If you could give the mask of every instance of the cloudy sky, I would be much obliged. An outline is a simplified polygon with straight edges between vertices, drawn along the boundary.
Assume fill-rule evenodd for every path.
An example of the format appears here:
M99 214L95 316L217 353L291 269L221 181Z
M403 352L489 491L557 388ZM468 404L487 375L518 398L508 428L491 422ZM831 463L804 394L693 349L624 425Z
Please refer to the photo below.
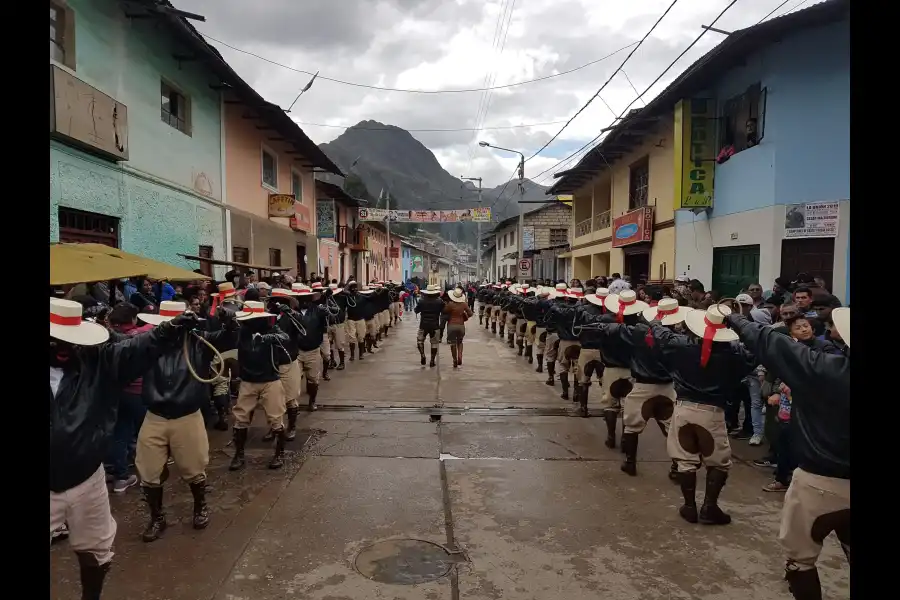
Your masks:
M287 108L310 77L301 71L320 72L320 77L290 113L315 142L327 142L363 119L404 127L431 150L449 173L484 177L485 188L505 183L515 167L518 157L477 146L479 139L532 155L598 90L671 3L669 0L173 0L176 7L206 16L206 23L194 23L240 75L269 101ZM558 162L593 138L634 100L731 0L680 0L596 100L574 120L552 144L526 165L526 175L547 186ZM738 0L715 25L728 32L752 25L781 5L773 17L817 3L813 0ZM709 32L642 99L648 101L684 69L723 38L720 34ZM545 80L492 90L455 93L415 93L380 90L328 81L325 77L368 86L433 91L506 86L567 71L595 61L591 66ZM391 135L374 129L369 135Z

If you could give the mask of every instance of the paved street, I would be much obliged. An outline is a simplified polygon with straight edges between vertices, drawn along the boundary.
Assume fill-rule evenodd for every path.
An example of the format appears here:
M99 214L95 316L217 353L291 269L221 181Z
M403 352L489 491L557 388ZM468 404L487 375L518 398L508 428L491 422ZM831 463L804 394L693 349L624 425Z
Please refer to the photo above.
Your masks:
M669 463L662 437L652 425L641 438L638 478L630 478L619 472L620 452L604 448L603 420L564 415L571 405L543 383L545 377L486 331L470 324L462 369L452 370L448 347L443 344L438 368L420 367L414 339L417 323L409 314L376 355L351 364L322 387L319 413L301 416L301 426L312 438L281 473L264 468L271 449L251 440L247 471L237 475L227 472L229 434L215 432L210 470L212 521L207 531L191 530L188 488L179 482L166 488L170 527L163 539L148 545L138 540L145 518L136 488L111 500L119 526L116 563L104 598L111 600L262 600L289 598L308 600L471 600L704 599L789 599L776 538L782 496L762 492L769 475L739 461L724 491L722 505L735 519L730 527L689 526L676 516L681 494L667 478ZM827 599L849 598L849 569L837 544L829 538L820 568ZM52 598L77 599L77 566L66 542L51 548ZM422 542L376 544L401 537ZM254 438L265 433L258 415ZM747 446L738 445L735 452L747 459Z

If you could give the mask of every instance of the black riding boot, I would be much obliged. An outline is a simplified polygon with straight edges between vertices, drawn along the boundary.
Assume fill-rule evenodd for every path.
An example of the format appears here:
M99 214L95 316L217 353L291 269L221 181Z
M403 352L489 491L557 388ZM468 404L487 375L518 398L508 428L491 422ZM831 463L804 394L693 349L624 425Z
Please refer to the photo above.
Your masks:
M213 401L217 417L217 421L214 425L214 429L221 431L227 431L228 427L227 414L230 401L230 397L227 393L214 396Z
M152 487L144 485L143 490L150 513L150 519L142 535L143 541L148 543L157 540L165 530L167 526L165 515L162 505L163 503L163 488L159 486Z
M533 345L530 345L526 344L525 349L525 356L529 364L533 364L534 360L533 353Z
M547 381L544 383L549 386L555 386L555 362L551 361L548 361L546 367L547 372L548 376Z
M330 352L330 359L328 365L331 368L335 368L337 367L337 363L334 357L334 352L333 348Z
M233 431L233 444L235 449L233 457L229 466L229 470L234 471L243 469L245 465L245 460L244 451L248 435L248 428L235 428Z
M539 373L543 373L543 364L544 358L543 354L537 354L537 365L536 372Z
M365 346L366 352L370 353L371 355L372 351L372 347L375 345L371 336L367 335L365 339Z
M511 348L515 348L515 344L514 340L515 334L511 332L507 335L507 345Z
M732 523L730 515L724 513L718 505L718 498L728 478L728 472L720 469L712 468L714 469L707 469L706 484L706 491L703 504L699 513L699 520L701 524L716 525L723 525Z
M524 342L520 340L516 342L518 349L517 355L519 356L523 356L524 354Z
M678 482L680 481L678 471L678 467L677 463L673 458L668 477L671 481Z
M497 332L497 326L496 322L492 322L491 325L491 332L492 334L496 334Z
M585 418L589 417L588 406L588 398L590 383L585 383L580 386L579 396L580 412L582 417Z
M338 370L344 370L345 368L345 352L340 350L338 352L340 361L336 368Z
M306 390L309 398L308 405L310 412L318 410L318 408L316 400L319 386L317 384L307 383Z
M505 333L505 324L503 323L501 323L499 329L499 335L501 338L502 339L504 337Z
M822 600L822 594L820 581L818 571L815 569L801 571L795 570L787 570L785 577L789 586L790 591L795 600Z
M299 406L287 407L287 427L285 435L287 441L293 441L296 436L296 424L299 411Z
M638 438L639 434L635 433L623 433L621 443L622 449L625 455L625 459L621 466L621 470L625 473L631 476L636 476L636 457L638 445Z
M209 508L207 504L205 496L206 492L206 479L200 481L191 483L190 488L193 498L193 515L192 524L194 529L205 529L209 523Z
M453 364L453 368L456 368L458 366L457 357L457 346L454 344L450 346L450 351L452 359Z
M426 364L426 357L424 348L424 344L420 344L422 345L417 345L417 348L420 354L420 364L423 366L427 365Z
M606 447L613 450L616 446L616 429L618 421L618 411L614 410L604 410L604 419L607 429L607 437L605 443Z
M569 400L569 390L570 386L569 379L569 375L568 371L564 371L559 374L559 378L561 383L562 391L561 398L565 400Z
M350 356L350 360L351 362L355 361L355 358L356 344L352 343L349 346Z
M276 438L276 443L275 452L271 460L268 465L268 468L273 470L282 468L284 464L284 459L283 461L286 437L283 429L276 432L275 436Z
M328 376L329 365L327 361L326 360L323 364L322 380L326 381L330 381L331 379L329 375Z
M430 351L430 356L431 358L429 366L431 367L435 367L436 365L436 358L438 354L438 348L431 348Z
M686 472L678 473L678 479L683 496L684 501L683 505L679 510L679 515L685 520L690 523L698 523L698 513L696 503L696 488L697 476L696 471Z
M82 589L82 600L100 600L105 577L111 566L109 562L99 566L94 555L87 552L80 552L76 554L79 560L81 585Z

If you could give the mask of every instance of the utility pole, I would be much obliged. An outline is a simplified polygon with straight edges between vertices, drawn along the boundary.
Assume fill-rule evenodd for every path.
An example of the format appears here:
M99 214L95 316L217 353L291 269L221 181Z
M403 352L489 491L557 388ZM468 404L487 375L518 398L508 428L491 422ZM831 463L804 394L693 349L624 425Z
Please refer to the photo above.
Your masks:
M386 204L385 204L387 212L386 224L387 240L388 253L387 262L388 267L386 268L385 280L389 280L390 272L390 268L392 265L391 249L392 245L390 233L391 229L390 216L390 186L386 198Z
M518 229L518 252L517 273L524 257L524 208L520 206L519 210ZM524 197L525 190L524 183L524 166L525 160L524 155L520 155L521 157L518 169L519 180L518 184L520 199L520 204ZM520 277L516 279L520 282L518 283L523 283L524 279Z
M477 237L476 250L477 254L476 263L477 264L476 269L475 279L480 281L481 275L481 247L482 243L481 238L481 220L476 221L477 231ZM478 182L478 203L480 209L482 205L482 177L473 178L471 177L460 176L460 179L465 180Z

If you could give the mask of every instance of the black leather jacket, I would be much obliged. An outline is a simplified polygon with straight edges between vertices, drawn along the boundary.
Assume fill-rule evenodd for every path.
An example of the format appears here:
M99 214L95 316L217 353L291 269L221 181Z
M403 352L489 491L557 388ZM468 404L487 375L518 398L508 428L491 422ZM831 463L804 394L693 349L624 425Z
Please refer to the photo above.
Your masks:
M708 363L705 367L701 365L702 340L676 333L654 320L650 325L654 347L660 360L672 377L678 398L700 404L711 405L724 409L728 400L733 397L739 387L743 385L744 378L752 372L759 363L737 343L713 343Z
M166 350L143 376L142 399L149 412L166 419L177 419L197 412L204 404L209 402L209 385L198 381L191 375L184 363L185 357L183 339L165 342ZM212 375L211 366L213 354L209 347L193 337L188 336L188 358L193 367L201 377L208 378ZM226 328L213 332L194 331L221 352L237 348L238 330L236 323L226 323Z
M522 297L515 295L511 295L508 302L507 311L512 313L516 317L522 317L522 311L524 300Z
M288 334L275 326L262 333L254 333L250 329L242 327L240 331L238 346L238 361L241 380L252 383L265 383L279 380L278 361L278 356L274 349L278 349L290 342Z
M569 341L577 341L578 337L573 333L572 328L576 313L576 309L575 305L569 304L565 301L552 303L546 315L545 320L553 325L553 329L557 334L560 340Z
M484 293L484 297L483 302L488 305L493 305L496 294L495 290L491 288L492 289L486 289Z
M307 352L318 349L322 344L328 326L326 309L322 306L313 304L308 306L304 315L299 311L292 311L288 314L281 315L285 320L285 326L280 325L283 321L279 320L279 328L288 333L293 343L299 351Z
M376 312L381 312L389 309L392 301L388 290L384 288L380 288L373 294L376 307Z
M523 300L522 309L522 314L527 321L536 322L543 316L539 309L539 299L535 297L529 297Z
M347 319L347 300L345 292L338 294L327 294L324 306L325 305L328 316L328 321L329 325L336 325L344 323Z
M368 302L367 296L358 293L344 292L345 298L344 300L347 304L347 319L354 321L365 320L365 306Z
M97 471L106 456L109 438L117 418L118 401L123 387L146 372L169 345L164 342L181 339L178 330L165 323L151 331L93 347L77 347L78 363L75 368L65 370L55 397L50 389L50 424L49 487L51 492L61 493L82 483Z
M366 295L362 295L363 302L361 304L363 319L367 321L374 319L376 314L381 311L378 304L378 299L374 293Z
M289 364L297 359L299 351L295 338L296 328L291 321L289 315L282 313L277 317L276 324L279 329L288 335L288 341L280 345L274 343L275 358L276 364L281 365Z
M488 290L486 288L482 288L477 291L477 292L475 296L478 301L485 304L487 303L486 298Z
M575 330L578 334L578 338L581 346L584 349L602 350L603 332L597 327L603 314L601 308L590 303L586 303L576 308L576 326ZM580 330L577 326L585 326L589 326Z
M650 347L646 341L649 330L648 324L640 323L631 325L612 323L604 326L609 337L616 337L631 348L631 358L629 366L633 377L636 383L651 384L662 384L671 383L673 380L665 366L661 363L654 347Z
M728 318L729 325L738 333L742 341L764 367L790 387L792 400L791 422L793 451L799 467L810 473L828 477L850 479L850 356L815 350L767 327L731 314Z
M440 328L440 320L445 304L439 297L432 295L423 295L415 307L414 312L420 315L419 329L429 332Z
M547 322L547 317L551 304L552 306L551 300L544 298L538 298L536 305L537 317L536 321L538 327L546 329L549 333L555 331L552 324Z

